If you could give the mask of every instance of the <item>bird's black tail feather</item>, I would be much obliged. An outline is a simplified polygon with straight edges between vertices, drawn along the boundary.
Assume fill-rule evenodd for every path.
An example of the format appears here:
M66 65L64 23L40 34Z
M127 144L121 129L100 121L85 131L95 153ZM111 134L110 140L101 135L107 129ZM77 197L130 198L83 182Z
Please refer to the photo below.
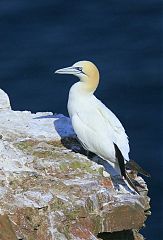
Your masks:
M128 160L125 166L130 169L136 171L141 174L147 177L151 177L151 175L140 166L133 160L129 160L129 162Z

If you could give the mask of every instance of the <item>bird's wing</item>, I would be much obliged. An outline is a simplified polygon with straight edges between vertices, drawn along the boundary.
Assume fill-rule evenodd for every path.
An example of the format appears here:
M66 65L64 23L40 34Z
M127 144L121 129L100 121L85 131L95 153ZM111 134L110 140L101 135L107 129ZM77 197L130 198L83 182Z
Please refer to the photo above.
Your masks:
M74 130L76 133L79 139L83 144L85 148L104 158L103 153L106 157L108 155L108 151L112 153L111 154L112 158L114 158L114 147L113 142L115 142L115 139L113 131L111 126L107 125L104 118L98 110L97 105L96 107L96 102L94 102L94 97L93 99L86 101L88 102L83 101L81 105L82 106L77 107L79 108L71 114L71 119Z
M92 112L93 111L85 112L79 111L81 112L77 112L71 116L71 118L72 124L76 134L77 134L78 139L81 141L84 148L95 153L96 153L96 146L99 146L99 138L101 139L99 135L103 132L99 125L97 126L98 122L100 124L99 119L98 121L97 115L95 118Z
M118 118L114 115L114 113L110 110L100 101L98 101L98 110L100 113L106 120L109 125L109 127L111 126L113 130L114 138L114 142L118 147L122 153L122 154L125 159L125 160L129 160L129 156L128 155L130 150L129 147L129 143L127 133L126 135L125 130L122 125Z

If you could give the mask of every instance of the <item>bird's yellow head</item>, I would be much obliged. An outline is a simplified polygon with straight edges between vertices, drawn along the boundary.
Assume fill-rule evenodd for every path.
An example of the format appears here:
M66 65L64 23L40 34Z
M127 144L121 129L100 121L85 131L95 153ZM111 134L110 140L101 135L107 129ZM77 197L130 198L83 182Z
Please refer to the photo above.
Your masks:
M83 85L86 90L90 92L94 92L96 89L99 83L99 72L97 68L92 62L88 61L80 61L69 67L60 69L56 71L55 72L55 73L62 74L71 74L76 76L79 77L80 81L84 83Z

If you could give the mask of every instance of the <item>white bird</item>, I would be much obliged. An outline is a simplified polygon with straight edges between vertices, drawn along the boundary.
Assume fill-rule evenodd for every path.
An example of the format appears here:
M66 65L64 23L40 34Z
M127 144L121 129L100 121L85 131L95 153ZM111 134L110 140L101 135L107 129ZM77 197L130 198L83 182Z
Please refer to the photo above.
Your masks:
M125 163L129 160L129 151L130 151L128 138L124 128L119 120L112 111L107 108L102 102L95 97L94 93L99 83L99 72L96 66L92 62L88 61L79 61L70 67L59 69L54 73L65 74L72 74L78 77L80 81L74 84L71 88L69 93L68 106L68 110L72 123L75 133L85 149L94 153L103 159L109 162L114 169L121 175L126 179L128 179L129 184L137 191L128 177L125 167Z

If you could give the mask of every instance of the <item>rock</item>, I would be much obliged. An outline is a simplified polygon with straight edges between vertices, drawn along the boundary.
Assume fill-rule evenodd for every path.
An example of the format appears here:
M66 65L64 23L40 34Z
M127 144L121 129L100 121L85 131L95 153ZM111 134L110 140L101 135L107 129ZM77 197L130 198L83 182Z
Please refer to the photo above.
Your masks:
M3 110L7 110L11 109L9 98L7 94L1 89L0 90L0 111Z
M7 215L0 215L0 239L3 240L17 240L17 238L14 231L13 230L11 223Z
M140 195L134 193L128 188L120 177L113 174L108 163L96 157L88 158L84 155L84 151L77 141L69 119L61 114L43 113L39 113L33 114L27 111L20 112L20 111L5 110L0 112L0 204L1 214L6 214L10 220L14 230L18 239L52 240L83 239L105 239L107 233L107 239L118 239L115 237L128 236L124 239L133 239L138 240L142 239L138 231L143 226L149 212L149 199L147 196L147 186L142 178L136 176L135 180L145 187L140 190Z

